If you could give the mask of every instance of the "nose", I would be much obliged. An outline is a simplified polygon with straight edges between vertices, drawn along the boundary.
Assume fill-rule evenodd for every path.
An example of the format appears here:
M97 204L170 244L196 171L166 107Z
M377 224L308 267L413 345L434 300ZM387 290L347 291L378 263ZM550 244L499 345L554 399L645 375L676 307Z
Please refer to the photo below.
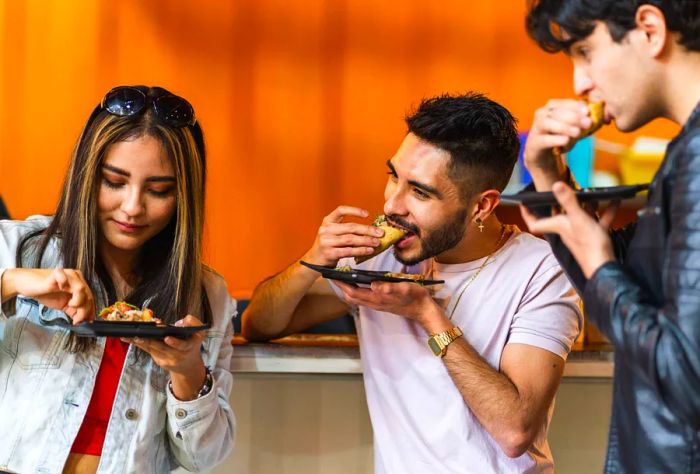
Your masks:
M405 205L404 194L399 186L394 183L390 180L385 188L385 192L384 215L398 215L405 216L407 213L407 209Z
M586 96L590 93L593 88L593 82L589 74L585 71L583 67L574 64L574 71L573 75L574 89L575 94L582 97Z
M138 187L128 187L121 205L121 209L128 217L136 217L143 213L145 208L143 201L143 193Z

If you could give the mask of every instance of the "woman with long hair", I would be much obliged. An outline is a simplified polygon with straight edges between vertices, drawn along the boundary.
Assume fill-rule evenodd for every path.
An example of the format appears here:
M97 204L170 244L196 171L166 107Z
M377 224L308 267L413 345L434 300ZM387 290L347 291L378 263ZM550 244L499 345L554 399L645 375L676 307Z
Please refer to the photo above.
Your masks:
M230 454L236 425L228 399L232 383L230 372L232 321L237 309L221 277L201 263L205 185L205 150L202 131L189 102L159 87L123 86L110 90L88 119L73 154L54 217L34 216L22 221L0 221L0 419L0 468L17 472L78 473L111 472L167 472L179 466L192 471L209 469ZM119 300L150 309L162 322L186 327L208 324L211 328L184 339L168 336L162 339L86 337L70 330L95 318L96 311Z

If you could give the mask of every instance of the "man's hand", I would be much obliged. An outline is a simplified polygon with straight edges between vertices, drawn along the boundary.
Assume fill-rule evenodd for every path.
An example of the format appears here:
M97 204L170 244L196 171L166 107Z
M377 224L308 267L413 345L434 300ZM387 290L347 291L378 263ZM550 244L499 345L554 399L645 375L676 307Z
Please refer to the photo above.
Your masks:
M439 330L434 329L437 322L442 319L446 320L442 309L432 297L429 291L426 287L410 282L393 283L376 281L372 283L370 288L355 287L348 284L336 281L335 283L342 291L347 302L355 305L368 307L375 310L396 314L420 323L430 333L439 332L450 328L451 324L441 324L447 328Z
M527 137L523 156L525 165L532 176L537 191L549 191L553 183L564 178L566 171L566 166L560 154L554 150L565 151L571 148L580 136L592 123L587 105L582 100L568 99L553 99L535 112L533 123Z
M71 269L36 269L15 268L6 270L2 276L2 301L20 295L31 298L48 307L62 311L70 317L75 325L84 321L92 321L95 316L94 298L90 288L80 271Z
M345 216L368 217L368 211L359 208L347 206L340 206L323 219L312 248L305 254L302 260L319 265L328 266L335 266L341 258L370 255L380 243L379 237L385 232L375 226L356 223L344 222Z
M558 234L564 243L578 263L585 277L590 278L600 266L615 259L611 241L608 230L617 210L617 205L610 206L598 222L591 216L580 205L573 190L563 182L556 182L552 190L563 211L551 217L539 219L523 206L520 206L521 214L530 231L537 234Z
M130 343L150 354L156 364L170 373L174 395L180 400L190 400L195 398L205 381L206 373L204 363L201 356L201 346L205 336L204 331L198 331L187 339L180 339L169 335L163 340L135 338L131 339L121 338L126 342ZM184 327L199 326L203 324L199 319L188 314L186 317L176 322L175 325Z

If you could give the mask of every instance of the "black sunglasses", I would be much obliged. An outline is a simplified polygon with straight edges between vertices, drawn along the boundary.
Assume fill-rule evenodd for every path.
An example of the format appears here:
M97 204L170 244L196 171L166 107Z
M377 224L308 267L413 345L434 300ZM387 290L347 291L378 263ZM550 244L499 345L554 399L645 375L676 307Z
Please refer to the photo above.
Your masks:
M101 103L101 107L112 115L123 117L133 116L143 111L150 103L157 118L162 122L170 126L179 128L187 126L193 126L196 122L193 106L182 97L170 94L150 98L145 92L138 88L130 86L120 86L112 89L106 94Z

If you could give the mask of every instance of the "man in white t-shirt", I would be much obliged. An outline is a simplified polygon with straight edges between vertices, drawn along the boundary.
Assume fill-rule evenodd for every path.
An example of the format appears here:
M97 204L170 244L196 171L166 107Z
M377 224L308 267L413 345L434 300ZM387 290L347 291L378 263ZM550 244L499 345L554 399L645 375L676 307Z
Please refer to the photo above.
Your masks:
M392 249L359 265L363 269L419 274L446 282L433 288L412 283L373 282L369 288L320 279L318 273L296 262L258 286L243 319L243 335L250 340L264 340L298 332L351 311L356 318L367 398L374 434L376 473L492 473L553 472L553 461L546 439L554 399L568 352L582 325L577 297L551 253L547 243L499 222L493 211L516 162L519 145L514 118L505 108L481 95L472 93L460 96L441 96L423 101L416 112L407 117L408 132L397 152L387 163L389 170L384 209L388 222L407 233ZM366 210L341 205L324 219L312 248L300 260L325 266L354 265L353 258L372 254L383 232L372 226L344 220L347 216L368 217Z

